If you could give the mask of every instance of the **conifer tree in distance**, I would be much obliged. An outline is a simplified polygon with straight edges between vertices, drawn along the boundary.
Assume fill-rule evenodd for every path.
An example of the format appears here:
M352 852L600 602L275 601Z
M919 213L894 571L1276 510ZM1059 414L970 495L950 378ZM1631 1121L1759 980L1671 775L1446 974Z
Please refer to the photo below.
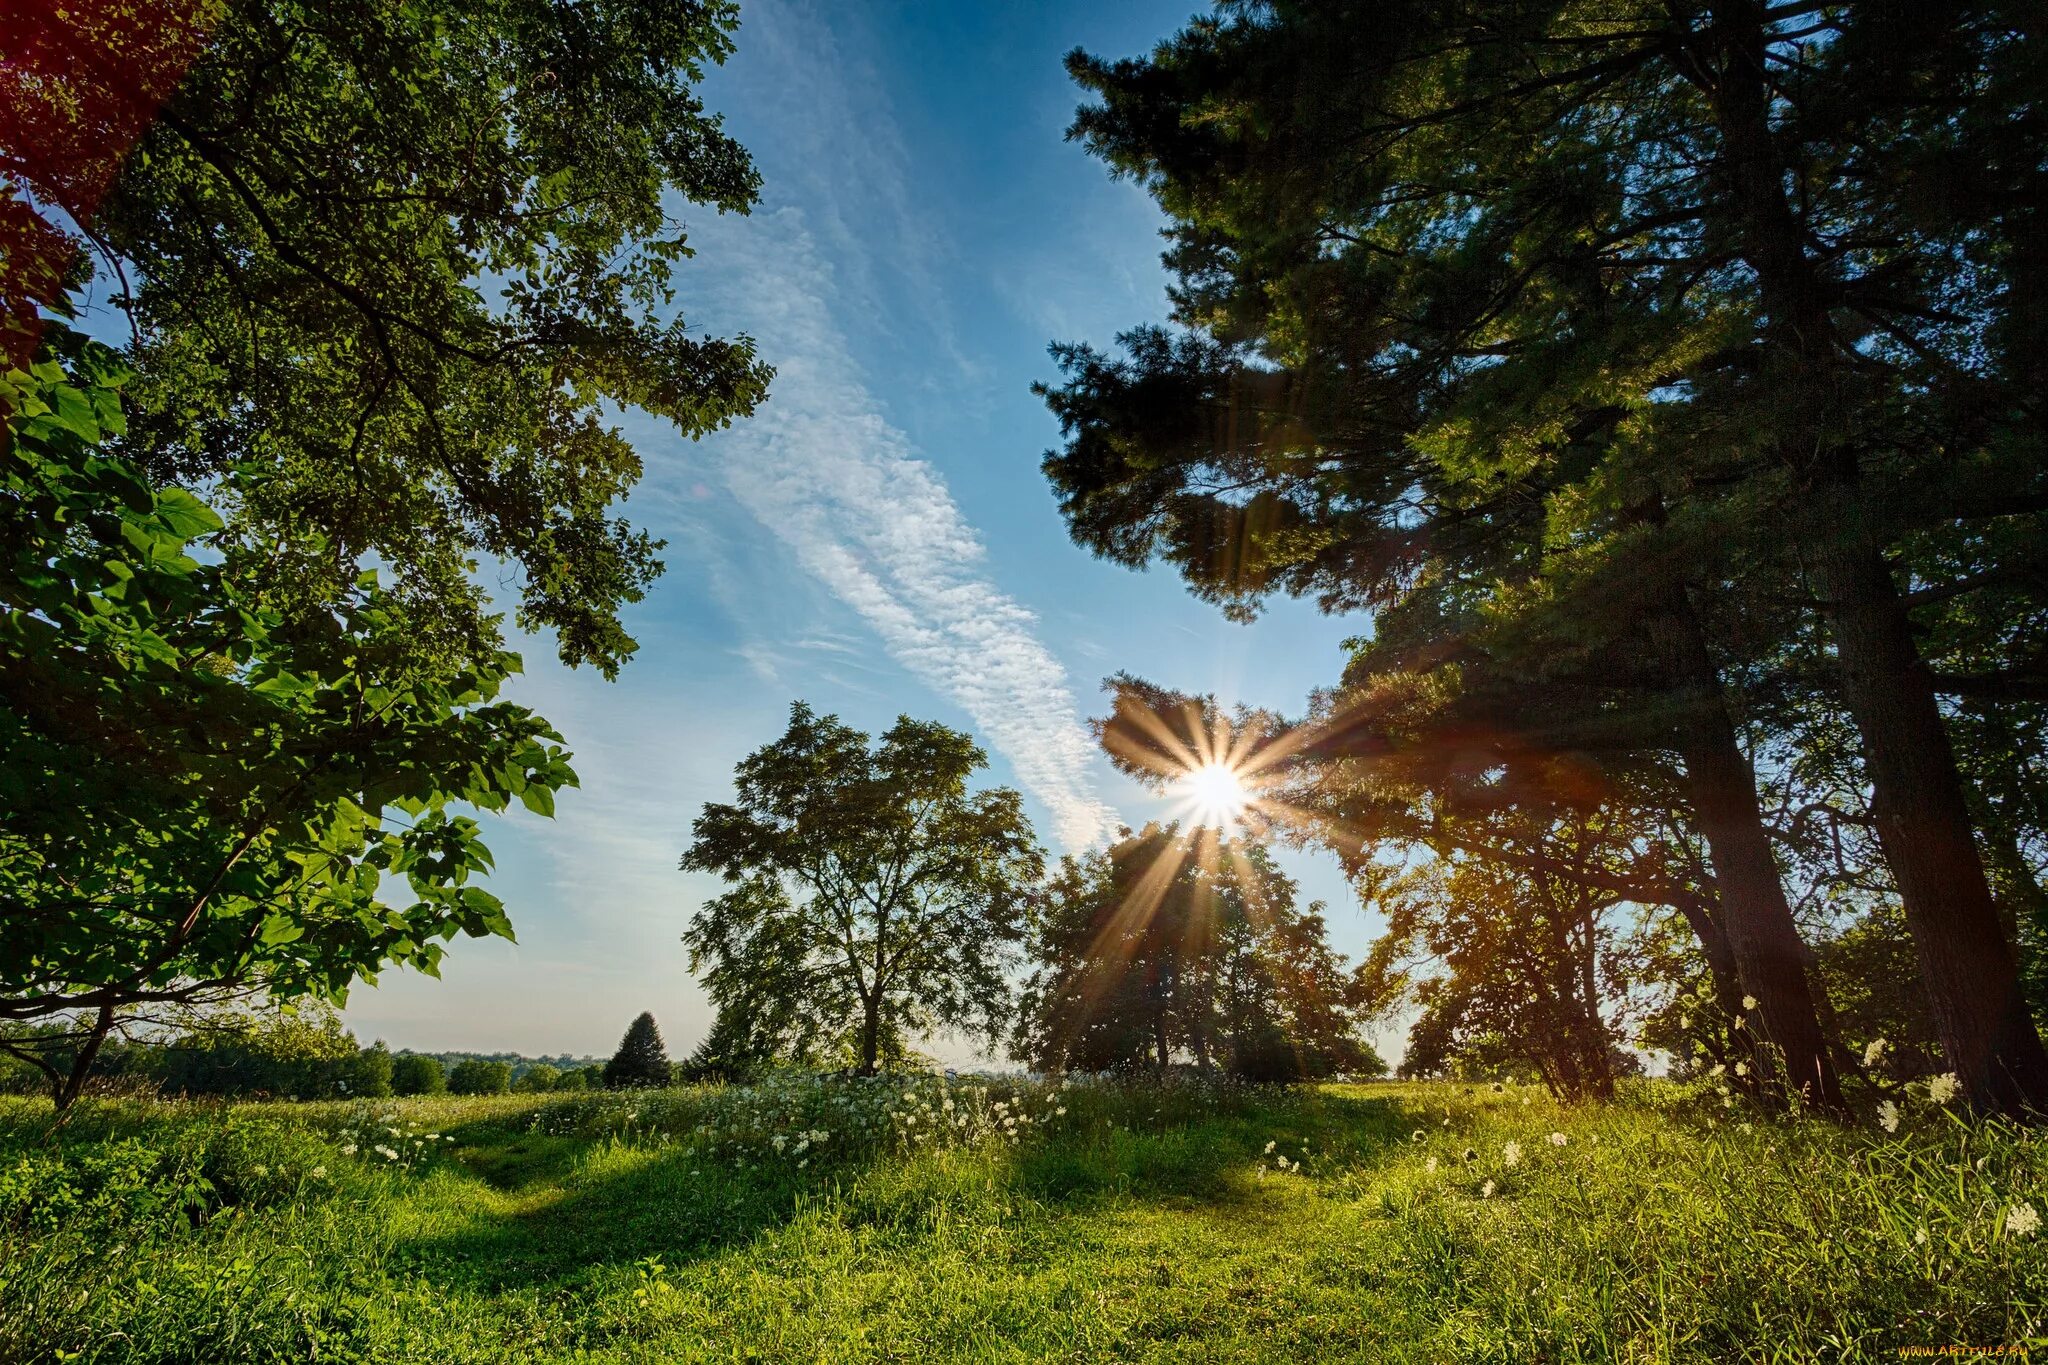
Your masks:
M644 1012L631 1023L614 1057L604 1067L604 1084L609 1089L659 1087L670 1084L671 1068L655 1019L651 1012Z

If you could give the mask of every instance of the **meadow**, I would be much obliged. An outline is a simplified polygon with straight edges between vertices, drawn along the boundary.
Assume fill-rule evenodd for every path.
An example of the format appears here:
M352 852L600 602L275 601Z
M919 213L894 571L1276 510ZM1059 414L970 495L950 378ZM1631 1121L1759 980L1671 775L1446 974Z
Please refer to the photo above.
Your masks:
M1537 1090L1442 1082L1275 1088L929 1077L843 1080L792 1075L758 1086L564 1096L439 1097L368 1103L198 1105L147 1100L88 1100L59 1125L41 1100L0 1107L0 1359L11 1361L691 1361L804 1360L1492 1361L1900 1359L1903 1347L2010 1347L2039 1341L2048 1312L2048 1240L2036 1230L2047 1168L2039 1134L1963 1119L1922 1096L1896 1127L1742 1116L1709 1091L1640 1081L1616 1105L1562 1109Z

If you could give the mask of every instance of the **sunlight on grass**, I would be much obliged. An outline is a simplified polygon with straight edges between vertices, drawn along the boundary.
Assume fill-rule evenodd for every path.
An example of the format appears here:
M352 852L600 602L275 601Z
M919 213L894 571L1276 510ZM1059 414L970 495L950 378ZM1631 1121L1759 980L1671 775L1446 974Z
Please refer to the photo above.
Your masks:
M1562 1110L1538 1093L1437 1084L1338 1086L1293 1091L1185 1083L833 1082L794 1077L761 1088L307 1106L91 1104L52 1139L46 1105L0 1104L0 1359L135 1361L317 1359L382 1361L824 1359L1042 1360L1724 1360L1750 1354L1894 1359L1899 1345L2016 1341L2040 1330L2048 1284L2045 1244L2011 1211L2044 1188L2036 1135L1919 1106L1898 1131L1724 1116L1715 1096L1644 1083L1610 1109Z

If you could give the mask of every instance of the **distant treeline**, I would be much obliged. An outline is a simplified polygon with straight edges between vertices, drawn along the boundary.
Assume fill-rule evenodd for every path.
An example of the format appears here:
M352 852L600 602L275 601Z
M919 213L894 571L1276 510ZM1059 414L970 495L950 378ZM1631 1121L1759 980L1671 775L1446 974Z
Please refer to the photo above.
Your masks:
M105 1089L189 1097L328 1099L451 1092L471 1094L573 1090L602 1087L603 1066L568 1054L537 1058L509 1052L487 1054L392 1052L381 1041L363 1047L331 1010L303 1008L295 1014L268 1010L195 1020L182 1030L164 1030L150 1036L108 1040L93 1067ZM29 1057L0 1050L0 1093L41 1093L50 1089L49 1075L30 1058L39 1056L62 1072L70 1059L44 1048L28 1047ZM0 1045L37 1039L35 1030L18 1026L0 1033Z

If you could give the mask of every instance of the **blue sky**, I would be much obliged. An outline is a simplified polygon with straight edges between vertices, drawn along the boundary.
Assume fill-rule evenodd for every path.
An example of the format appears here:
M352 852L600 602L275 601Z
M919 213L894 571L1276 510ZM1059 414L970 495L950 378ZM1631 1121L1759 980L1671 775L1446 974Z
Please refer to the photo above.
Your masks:
M1227 622L1166 572L1131 573L1073 547L1037 464L1058 431L1028 386L1051 375L1048 341L1096 341L1164 313L1157 209L1062 137L1078 97L1060 61L1076 45L1107 55L1138 54L1187 19L1187 5L824 4L778 0L745 5L736 58L707 82L706 95L754 155L765 180L761 206L746 219L681 208L698 256L686 266L681 303L691 324L717 334L750 333L779 375L756 418L695 444L658 423L627 419L648 468L626 514L668 542L666 578L627 617L642 650L616 683L557 665L550 642L531 640L514 696L546 714L567 737L584 786L563 796L553 822L518 814L492 823L496 890L510 907L520 942L458 940L437 981L402 972L355 991L346 1014L358 1034L400 1047L608 1053L635 1013L652 1008L678 1056L707 1029L712 1009L690 977L680 934L716 881L675 870L698 808L730 795L733 764L780 732L796 698L874 732L904 712L970 729L992 756L991 781L1018 786L1049 849L1071 852L1165 807L1105 763L1088 738L1085 719L1106 709L1101 679L1124 669L1176 687L1290 711L1340 672L1342 640L1362 627L1283 601L1250 627ZM1328 858L1283 853L1308 898L1327 898L1337 945L1356 956L1372 929ZM968 1044L938 1039L932 1050L950 1062L972 1060Z

